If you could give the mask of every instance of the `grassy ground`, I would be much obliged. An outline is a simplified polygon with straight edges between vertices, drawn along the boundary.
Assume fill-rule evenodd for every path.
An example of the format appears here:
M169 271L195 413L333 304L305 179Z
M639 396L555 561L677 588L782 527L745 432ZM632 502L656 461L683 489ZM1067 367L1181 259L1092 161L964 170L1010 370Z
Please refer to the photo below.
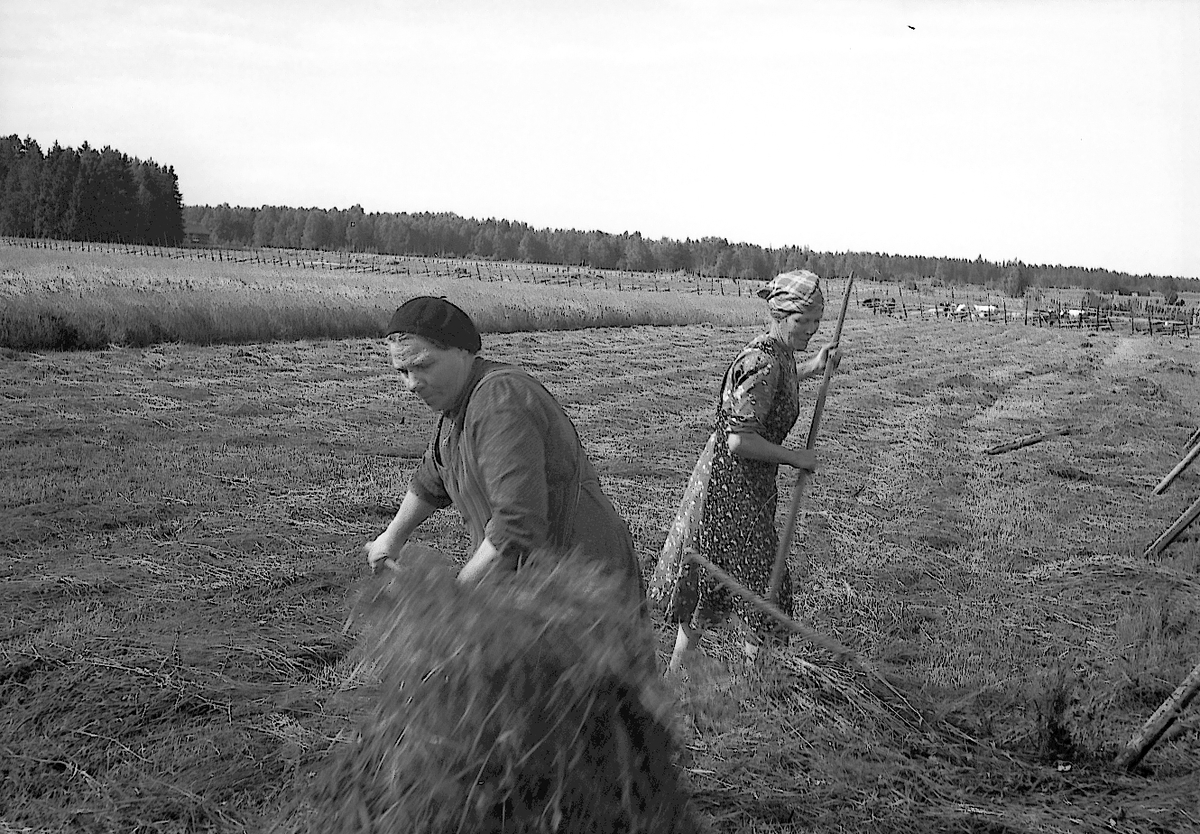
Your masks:
M371 337L379 335L395 308L411 297L425 294L445 296L469 311L483 332L574 329L579 327L750 323L761 319L761 306L747 287L705 284L703 294L688 281L644 274L637 292L630 273L579 273L527 264L499 264L433 259L335 255L316 253L281 253L272 261L243 253L206 257L203 250L136 250L124 248L35 248L0 238L0 347L26 350L103 348L109 346L142 347L165 342L200 344L248 344L281 340Z
M797 643L748 669L723 631L678 687L678 730L697 809L718 832L949 831L1011 832L1186 831L1200 825L1195 707L1131 775L1113 770L1113 757L1200 657L1200 546L1191 538L1146 561L1141 550L1200 495L1200 471L1187 470L1162 497L1149 495L1200 421L1199 341L855 316L845 326L846 359L830 393L818 446L825 466L810 484L793 558L798 609L811 625L853 647L884 676L882 682ZM372 688L356 677L343 622L366 573L359 547L387 523L432 422L400 388L377 341L348 340L202 347L175 345L69 353L6 352L0 364L0 510L0 831L259 831L277 822L335 740L351 732ZM720 370L754 328L697 325L665 328L633 327L487 336L485 353L530 367L563 400L646 559L653 559L707 429ZM423 529L425 543L461 555L466 541L459 521L447 512ZM1073 432L1002 456L983 453L996 443L1059 426Z

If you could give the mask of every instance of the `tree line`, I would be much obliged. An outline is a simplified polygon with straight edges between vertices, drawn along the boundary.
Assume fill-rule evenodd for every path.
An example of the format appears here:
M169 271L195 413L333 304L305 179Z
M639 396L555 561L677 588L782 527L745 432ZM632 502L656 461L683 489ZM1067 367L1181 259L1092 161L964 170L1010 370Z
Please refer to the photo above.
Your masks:
M108 146L96 151L85 142L78 150L56 143L44 154L38 143L29 137L22 140L16 134L0 138L0 235L86 241L178 245L184 238L183 201L174 169L132 157Z
M823 277L845 276L852 272L860 278L906 284L969 285L992 288L1019 298L1029 287L1079 287L1105 293L1159 293L1169 297L1197 282L1172 276L1136 275L1104 269L989 260L858 252L821 252L798 246L770 248L713 237L683 240L646 238L637 232L614 233L538 228L514 220L466 218L453 213L367 213L359 204L347 209L296 208L264 205L260 208L221 206L187 206L184 211L186 223L207 229L215 245L234 247L270 247L515 261L631 271L683 271L705 276L765 280L787 269L806 268Z
M864 252L822 252L799 246L772 248L715 237L682 240L645 238L639 232L614 233L533 227L520 221L466 218L453 213L366 213L359 204L345 210L284 207L184 206L174 168L129 156L108 146L96 151L85 142L78 150L56 144L45 154L36 141L14 135L0 138L0 235L71 240L177 245L184 241L185 226L206 229L215 245L230 247L286 248L402 255L460 257L646 272L686 272L708 277L764 280L781 271L804 267L826 278L854 274L866 280L988 287L1018 298L1030 287L1078 287L1104 293L1159 293L1172 300L1181 289L1200 289L1200 282L1171 276L1136 275L1104 269L956 258Z

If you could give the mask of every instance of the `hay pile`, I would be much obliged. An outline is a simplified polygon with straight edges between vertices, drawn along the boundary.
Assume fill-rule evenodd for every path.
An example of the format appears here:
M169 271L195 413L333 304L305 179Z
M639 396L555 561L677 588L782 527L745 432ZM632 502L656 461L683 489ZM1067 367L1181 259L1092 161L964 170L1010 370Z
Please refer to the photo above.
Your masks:
M536 554L520 572L473 587L460 587L443 558L411 547L401 556L399 570L371 588L357 610L365 661L381 680L377 704L362 724L357 741L335 745L308 794L308 816L299 830L330 832L694 832L687 796L679 784L675 744L669 728L649 634L636 603L625 603L618 584L575 555Z

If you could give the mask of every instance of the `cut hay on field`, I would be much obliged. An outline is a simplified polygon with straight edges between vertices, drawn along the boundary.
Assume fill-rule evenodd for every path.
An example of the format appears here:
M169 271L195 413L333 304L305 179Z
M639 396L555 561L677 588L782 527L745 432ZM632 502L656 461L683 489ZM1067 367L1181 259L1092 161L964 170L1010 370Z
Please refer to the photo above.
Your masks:
M353 741L333 747L288 830L320 832L694 832L686 795L677 780L676 746L669 727L648 629L636 602L624 603L619 584L576 555L537 554L516 574L490 578L478 587L463 587L437 554L408 547L395 573L374 583L357 609L365 661L379 678L379 698Z

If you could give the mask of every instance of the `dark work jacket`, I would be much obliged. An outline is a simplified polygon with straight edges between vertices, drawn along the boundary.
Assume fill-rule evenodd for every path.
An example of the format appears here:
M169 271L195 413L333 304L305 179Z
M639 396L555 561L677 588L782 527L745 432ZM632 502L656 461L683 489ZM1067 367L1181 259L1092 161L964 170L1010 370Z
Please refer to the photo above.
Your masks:
M546 546L563 549L578 547L607 567L629 578L631 591L642 594L640 574L628 528L600 486L598 476L583 449L574 426L555 398L528 373L514 366L476 357L467 384L455 405L442 414L422 462L411 479L410 490L439 509L453 504L465 520L475 549L487 538L513 566L531 551Z

